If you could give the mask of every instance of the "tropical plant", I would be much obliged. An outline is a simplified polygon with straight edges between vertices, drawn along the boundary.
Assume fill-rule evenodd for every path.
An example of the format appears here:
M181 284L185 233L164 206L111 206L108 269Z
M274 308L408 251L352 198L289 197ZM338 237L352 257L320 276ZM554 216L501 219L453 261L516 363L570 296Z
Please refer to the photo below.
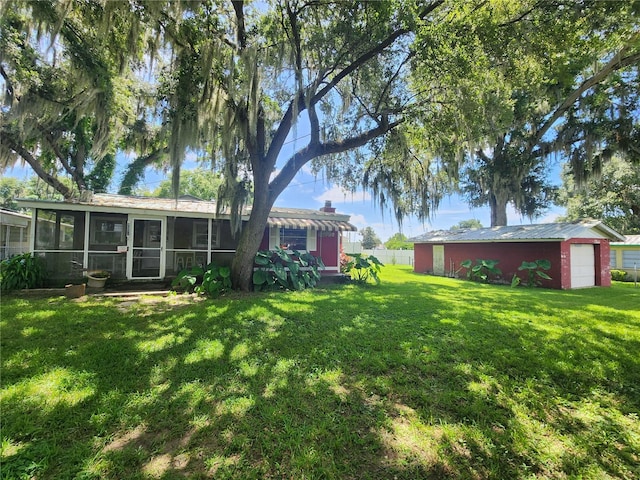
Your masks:
M522 263L518 268L519 271L527 271L526 285L530 287L542 285L542 279L551 280L551 277L544 272L552 267L549 260L543 259L541 260L536 260L532 262L524 261ZM522 279L514 274L511 284L512 287L516 286L522 283Z
M474 265L470 258L461 262L461 267L455 272L457 273L464 268L467 270L466 275L467 279L489 283L491 276L496 277L502 276L502 272L496 265L500 262L497 260L492 260L478 259Z
M198 277L202 277L204 274L204 269L199 266L194 266L196 267L187 268L180 271L175 279L172 281L171 286L174 289L188 293L190 293L194 291L198 283Z
M256 253L255 264L258 268L253 272L253 280L254 288L261 290L276 289L281 288L289 290L301 290L315 287L320 278L320 270L326 268L320 257L315 257L308 253L295 250L290 252L276 246L274 250L263 250Z
M25 254L16 255L0 262L0 290L7 291L30 288L34 288L42 286L45 278L43 266L40 258L34 256L30 253L23 253Z
M209 264L203 275L203 283L195 288L196 293L205 294L212 297L216 297L232 289L231 278L231 269L227 266L218 266L214 264Z
M199 266L196 266L182 270L172 282L171 287L186 293L196 293L216 297L225 292L231 289L230 270L229 266L221 266L211 263L205 269Z
M351 257L346 267L348 274L352 280L359 284L363 285L367 283L370 278L377 284L381 283L378 274L384 265L374 256L357 253L355 254L347 254Z

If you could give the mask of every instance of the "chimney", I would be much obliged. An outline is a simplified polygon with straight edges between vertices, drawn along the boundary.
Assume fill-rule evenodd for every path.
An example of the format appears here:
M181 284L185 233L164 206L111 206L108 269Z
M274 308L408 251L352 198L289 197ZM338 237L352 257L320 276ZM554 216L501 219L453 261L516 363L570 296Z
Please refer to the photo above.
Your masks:
M330 200L326 200L325 203L324 207L320 208L320 211L328 213L335 213L336 209L331 206L332 205Z

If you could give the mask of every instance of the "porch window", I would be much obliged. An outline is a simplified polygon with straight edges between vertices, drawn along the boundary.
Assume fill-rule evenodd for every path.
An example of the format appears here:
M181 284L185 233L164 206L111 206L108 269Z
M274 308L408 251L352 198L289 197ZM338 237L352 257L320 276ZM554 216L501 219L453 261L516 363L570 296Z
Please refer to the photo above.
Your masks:
M126 245L127 241L126 237L127 233L127 216L119 214L92 213L90 223L90 233L89 231L90 242L89 251L99 251L103 252L116 251L118 246Z
M50 210L42 210L38 209L36 215L36 227L35 250L82 250L84 247L85 216L84 212L73 212Z

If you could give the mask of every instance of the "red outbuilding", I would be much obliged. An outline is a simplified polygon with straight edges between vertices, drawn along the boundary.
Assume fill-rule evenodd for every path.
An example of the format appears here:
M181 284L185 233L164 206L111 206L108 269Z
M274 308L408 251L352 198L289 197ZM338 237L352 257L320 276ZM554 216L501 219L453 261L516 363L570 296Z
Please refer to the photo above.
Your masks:
M415 261L414 272L444 276L461 276L461 263L466 260L497 260L502 274L499 280L510 282L514 274L523 277L523 272L517 270L523 261L548 260L552 267L546 272L552 280L542 280L542 287L564 289L611 285L610 268L610 241L624 241L624 236L597 220L583 220L578 222L522 225L448 231L435 231L410 239L414 244Z

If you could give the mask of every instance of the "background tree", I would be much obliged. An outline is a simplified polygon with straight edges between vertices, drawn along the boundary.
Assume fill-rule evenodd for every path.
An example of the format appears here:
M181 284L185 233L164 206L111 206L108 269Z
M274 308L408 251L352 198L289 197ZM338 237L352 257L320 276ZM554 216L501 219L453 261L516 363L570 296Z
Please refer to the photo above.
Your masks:
M594 218L604 221L607 225L624 234L640 234L640 164L635 164L620 157L616 156L602 166L601 175L591 176L581 186L576 185L573 174L569 170L568 165L563 172L563 185L560 191L559 202L567 208L567 216L562 220L573 221L585 218Z
M481 222L477 219L469 219L467 220L463 220L458 223L451 226L449 230L468 229L479 228L483 228L483 226Z
M198 198L204 200L212 201L216 199L219 188L223 181L219 173L209 170L200 168L192 170L186 170L181 172L179 188L179 195L190 195ZM172 198L175 196L171 180L165 180L160 183L159 187L150 194L150 196L164 198Z
M15 211L25 212L26 209L19 208L15 200L18 198L25 199L54 200L60 200L63 198L60 193L37 176L32 176L27 179L22 180L12 177L6 177L0 178L0 207ZM66 179L61 180L70 186L70 181Z
M385 248L392 250L413 250L413 242L408 242L407 236L401 233L396 233L387 240L384 244Z
M58 191L67 200L84 190L105 191L113 174L119 134L123 131L124 121L133 120L131 80L131 53L139 50L140 38L135 34L142 30L136 27L135 16L128 15L129 7L121 2L72 2L64 4L52 1L32 2L13 1L4 3L0 11L0 75L4 96L4 107L0 112L0 170L19 161L28 164L39 177ZM70 185L62 181L65 177L71 179Z
M548 180L549 163L581 137L591 146L597 142L598 135L576 131L577 122L572 122L571 135L559 134L554 130L567 123L571 113L604 82L616 74L634 69L640 58L637 30L637 3L571 2L537 3L522 1L491 5L485 9L466 3L450 24L450 37L468 36L469 41L457 43L452 52L454 61L439 67L449 87L442 90L442 109L455 131L443 124L442 134L462 145L462 152L456 150L446 138L436 150L455 177L458 172L452 165L461 165L461 189L472 206L490 206L492 225L506 225L506 207L510 202L523 216L536 217L555 199L555 187ZM436 59L419 55L416 72L438 68ZM424 42L439 41L431 36L424 36ZM457 127L463 122L465 129Z
M366 227L359 233L362 237L361 244L363 249L373 249L382 243L380 239L375 232L372 227Z

